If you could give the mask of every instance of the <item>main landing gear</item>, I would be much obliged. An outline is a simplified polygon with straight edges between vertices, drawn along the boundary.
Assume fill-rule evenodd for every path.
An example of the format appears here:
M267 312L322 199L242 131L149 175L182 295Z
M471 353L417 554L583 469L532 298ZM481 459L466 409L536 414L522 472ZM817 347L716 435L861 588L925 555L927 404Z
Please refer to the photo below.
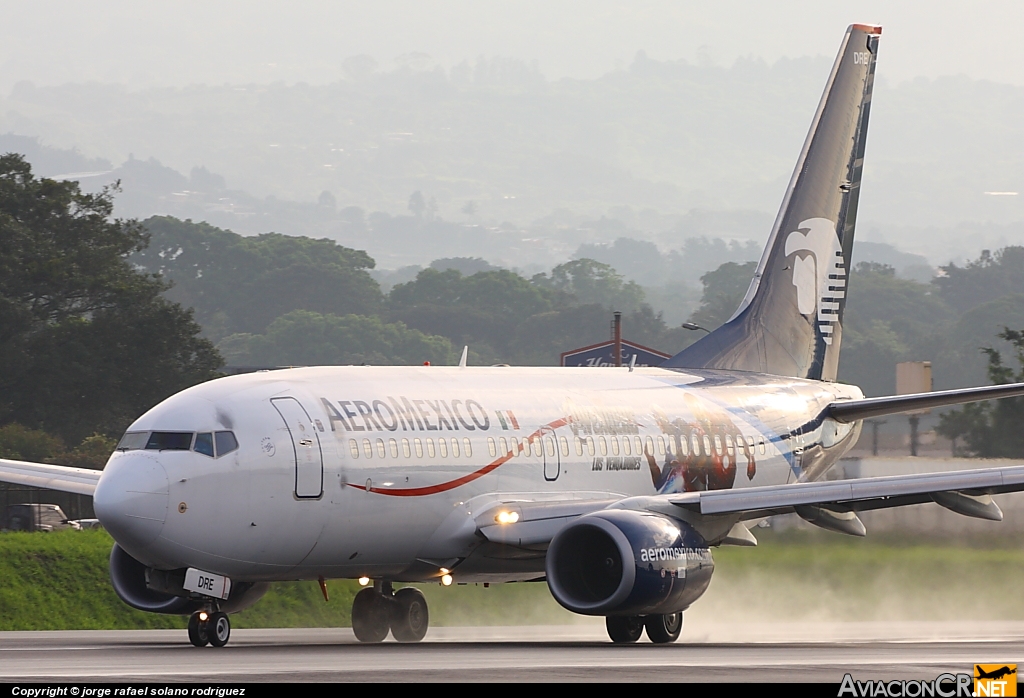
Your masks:
M226 645L230 637L231 627L228 615L220 611L213 612L205 611L199 611L192 614L188 624L188 634L191 644L197 647L202 647L208 644L214 647L222 647Z
M679 612L671 614L656 614L644 616L606 616L606 629L612 641L617 644L624 644L635 643L646 629L648 637L652 643L660 644L673 642L677 640L681 632L683 624L683 612Z
M390 582L376 581L373 588L366 588L358 592L353 602L352 615L352 625L355 636L362 643L378 643L383 641L390 631L398 642L420 642L425 635L429 624L429 615L426 601L422 593L414 587L406 587L394 592Z

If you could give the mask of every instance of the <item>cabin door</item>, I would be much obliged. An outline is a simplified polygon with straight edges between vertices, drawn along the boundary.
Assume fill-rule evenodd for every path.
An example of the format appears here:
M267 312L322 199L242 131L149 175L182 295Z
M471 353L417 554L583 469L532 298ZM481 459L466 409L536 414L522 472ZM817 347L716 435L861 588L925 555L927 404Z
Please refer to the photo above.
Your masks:
M300 498L319 498L323 491L323 456L317 429L305 410L295 398L273 398L271 402L282 418L289 433L294 454L295 482L294 494Z
M546 481L556 481L560 472L560 456L555 434L554 430L544 429L541 433L541 437L540 442L543 448L544 472L544 477Z

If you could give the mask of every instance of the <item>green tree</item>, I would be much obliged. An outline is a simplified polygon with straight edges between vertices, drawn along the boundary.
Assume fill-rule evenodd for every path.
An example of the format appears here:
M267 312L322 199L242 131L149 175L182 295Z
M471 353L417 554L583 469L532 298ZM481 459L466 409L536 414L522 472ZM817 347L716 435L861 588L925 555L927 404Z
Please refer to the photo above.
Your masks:
M456 353L448 339L424 334L401 323L386 323L379 318L353 315L339 316L296 310L279 317L261 334L236 334L223 339L217 347L232 364L273 366L294 365L339 365L360 364L383 365L418 365L426 361L441 365L455 363Z
M700 277L704 289L700 306L691 318L691 321L708 329L713 330L726 322L740 304L753 276L757 263L751 262L741 264L734 262L726 262L713 271L708 272Z
M978 403L970 403L957 410L942 414L936 431L952 440L955 446L962 438L962 444L957 450L963 454L989 458L1019 458L1024 456L1024 431L1020 427L1024 420L1024 398L1017 397ZM1017 370L1003 364L1001 352L991 347L982 348L988 359L988 372L991 383L998 385L1024 381L1024 331L1005 328L998 336L1012 345L1018 366Z
M839 366L839 380L860 386L867 395L892 395L895 391L895 364L901 361L916 360L933 360L939 348L948 338L943 330L954 314L931 285L897 277L892 266L870 262L858 263L850 275L848 301L843 322L842 353Z
M74 444L93 433L116 434L137 416L168 395L214 376L222 361L211 344L198 336L200 329L188 311L162 297L165 285L158 279L134 269L127 257L144 249L148 238L138 221L111 220L114 188L95 194L82 194L76 181L59 182L33 177L29 164L18 154L0 156L0 425L13 422L44 429Z
M368 270L374 268L374 260L364 252L342 247L332 240L290 236L272 233L246 237L205 224L162 216L147 219L144 224L152 239L151 246L132 255L132 262L172 283L167 298L194 309L205 335L216 341L230 333L261 333L274 319L292 310L303 309L326 314L378 314L384 307L379 285L369 276Z
M628 281L611 266L588 258L581 258L556 266L551 272L550 277L538 275L533 278L535 284L570 294L581 304L598 304L610 309L624 312L638 309L645 301L643 289L636 282Z
M961 312L968 310L982 303L1006 296L1019 293L1024 286L1024 246L1009 246L992 253L988 250L983 250L978 259L968 262L962 267L952 264L942 267L943 275L936 277L932 282L939 290L940 294L947 303Z
M428 268L421 271L413 282L396 285L389 295L391 317L425 333L446 336L458 346L467 344L488 360L508 360L507 348L521 322L532 315L553 309L557 299L565 300L562 295L537 285L509 270L495 270L464 276L456 269L439 270Z

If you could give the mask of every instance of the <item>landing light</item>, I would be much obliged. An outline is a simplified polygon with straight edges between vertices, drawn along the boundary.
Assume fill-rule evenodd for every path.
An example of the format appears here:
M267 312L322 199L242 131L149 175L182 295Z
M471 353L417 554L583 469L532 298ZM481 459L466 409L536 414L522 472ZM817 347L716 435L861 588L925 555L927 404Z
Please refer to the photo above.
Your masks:
M199 620L203 622L207 621L209 617L207 613L208 612L202 611L199 614Z
M453 580L452 576L449 574L444 574L441 578L441 584L444 586L449 586L452 584Z
M496 514L495 521L499 524L513 524L519 521L519 513L514 511L503 511Z
M367 577L363 576L358 579L358 582L360 586L367 586L371 580Z

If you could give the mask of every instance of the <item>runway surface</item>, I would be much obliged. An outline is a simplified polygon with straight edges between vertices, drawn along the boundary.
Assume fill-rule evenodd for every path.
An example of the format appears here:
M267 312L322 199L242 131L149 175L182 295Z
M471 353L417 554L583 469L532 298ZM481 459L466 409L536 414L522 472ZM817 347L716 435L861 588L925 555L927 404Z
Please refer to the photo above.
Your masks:
M856 679L934 679L940 672L971 672L973 664L1024 661L1024 623L901 623L757 625L685 630L678 643L658 646L644 641L632 646L613 646L607 639L602 625L484 628L432 628L423 644L403 645L390 641L377 645L359 645L349 629L292 629L234 630L228 647L197 649L188 644L185 631L77 631L0 633L0 681L33 681L187 681L219 683L281 681L724 681L820 681L838 683L847 671Z

